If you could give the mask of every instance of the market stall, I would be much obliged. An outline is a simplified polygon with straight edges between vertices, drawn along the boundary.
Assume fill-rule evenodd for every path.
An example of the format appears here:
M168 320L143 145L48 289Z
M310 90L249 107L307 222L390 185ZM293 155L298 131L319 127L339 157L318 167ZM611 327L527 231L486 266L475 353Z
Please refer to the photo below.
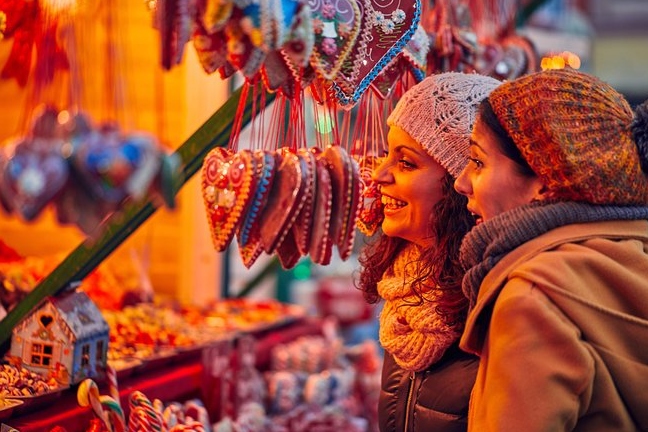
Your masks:
M380 211L368 176L384 143L385 114L404 91L430 74L448 70L474 71L509 79L539 67L532 43L515 33L515 18L521 7L516 1L469 2L470 8L452 1L424 3L408 0L387 6L373 1L239 2L158 0L147 4L159 39L160 68L168 72L182 64L184 51L193 48L204 72L238 84L225 103L172 152L153 136L132 131L112 121L96 121L79 109L79 99L68 97L56 106L35 106L19 137L6 144L0 157L0 197L4 214L32 224L47 208L55 212L59 223L77 227L86 238L46 273L34 278L12 299L5 295L7 314L0 321L0 335L9 375L36 369L55 384L45 391L30 389L28 399L6 397L1 420L22 431L61 427L68 431L86 430L94 418L110 431L138 421L138 404L146 397L157 421L170 416L192 417L177 406L196 399L192 420L204 409L203 430L221 422L258 421L281 426L285 430L304 430L305 425L365 431L375 428L370 410L378 367L371 346L345 351L330 324L308 318L284 304L244 302L222 314L214 312L226 306L228 298L194 308L180 302L164 305L139 286L130 297L125 294L112 307L80 309L80 302L100 303L119 289L91 290L92 280L103 261L160 208L175 209L177 192L196 174L200 174L201 199L214 251L223 252L234 246L248 269L264 254L288 270L305 258L325 267L335 257L346 261L351 255L357 231L370 236L379 223ZM26 11L9 1L0 1L0 10L6 14L5 36L16 49L39 49L34 71L13 55L1 75L22 85L34 79L33 96L45 96L61 70L73 77L75 58L68 49L80 42L68 20L74 12L41 3L42 9ZM255 328L223 323L250 309L269 318ZM19 37L26 26L43 26L43 33L29 44ZM293 393L287 406L275 387L284 378ZM246 372L251 388L236 388L232 375ZM68 34L67 44L51 46L54 34ZM54 65L42 56L52 48L60 61ZM250 399L231 402L228 397L245 393ZM120 379L118 389L110 380L113 369ZM107 69L115 71L115 57L108 56ZM79 331L95 322L98 332ZM307 117L305 107L312 102L314 117ZM71 81L70 89L77 91L84 83ZM242 139L246 127L257 131ZM311 364L307 360L324 359L324 364ZM227 367L218 367L219 359L226 359ZM15 254L12 265L25 258ZM75 295L85 291L89 300ZM300 340L317 334L320 339Z

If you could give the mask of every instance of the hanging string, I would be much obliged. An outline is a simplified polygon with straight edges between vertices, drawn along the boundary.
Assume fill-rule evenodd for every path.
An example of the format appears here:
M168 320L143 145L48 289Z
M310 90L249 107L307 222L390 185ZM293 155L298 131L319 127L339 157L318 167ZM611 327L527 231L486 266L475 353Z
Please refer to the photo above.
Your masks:
M241 87L241 92L239 101L235 115L232 124L232 133L231 131L228 147L230 150L235 152L238 151L238 145L240 138L243 117L245 110L247 101L250 88L250 83L246 80Z

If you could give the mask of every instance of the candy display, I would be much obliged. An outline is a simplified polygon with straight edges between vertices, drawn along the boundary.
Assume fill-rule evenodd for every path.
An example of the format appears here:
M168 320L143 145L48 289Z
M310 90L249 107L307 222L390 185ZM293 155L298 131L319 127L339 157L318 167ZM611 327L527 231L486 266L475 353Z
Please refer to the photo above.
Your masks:
M59 390L63 387L53 378L49 378L29 370L21 366L5 363L0 365L0 399L4 398L19 397L28 397L52 392L56 390Z

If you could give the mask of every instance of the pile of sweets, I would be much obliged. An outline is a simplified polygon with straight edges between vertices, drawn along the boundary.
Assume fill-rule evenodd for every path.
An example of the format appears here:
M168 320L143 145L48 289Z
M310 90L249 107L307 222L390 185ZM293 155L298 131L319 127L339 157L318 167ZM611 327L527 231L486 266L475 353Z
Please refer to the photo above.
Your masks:
M53 378L44 377L23 367L7 363L0 364L0 398L27 397L48 393L57 390L61 388L57 381Z

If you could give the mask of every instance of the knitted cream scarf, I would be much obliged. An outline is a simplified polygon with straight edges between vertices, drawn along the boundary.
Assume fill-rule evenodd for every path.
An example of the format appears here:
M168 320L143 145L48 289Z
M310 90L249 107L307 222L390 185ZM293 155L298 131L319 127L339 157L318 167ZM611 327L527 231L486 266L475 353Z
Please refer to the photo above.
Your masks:
M459 325L451 326L445 323L435 310L438 299L437 289L425 293L425 300L421 305L419 298L411 291L410 284L420 263L418 262L419 250L416 246L412 245L401 252L396 259L391 270L387 271L378 285L378 293L386 301L380 316L379 338L384 349L392 355L399 366L408 371L422 371L441 358L449 346L459 338L462 329Z

